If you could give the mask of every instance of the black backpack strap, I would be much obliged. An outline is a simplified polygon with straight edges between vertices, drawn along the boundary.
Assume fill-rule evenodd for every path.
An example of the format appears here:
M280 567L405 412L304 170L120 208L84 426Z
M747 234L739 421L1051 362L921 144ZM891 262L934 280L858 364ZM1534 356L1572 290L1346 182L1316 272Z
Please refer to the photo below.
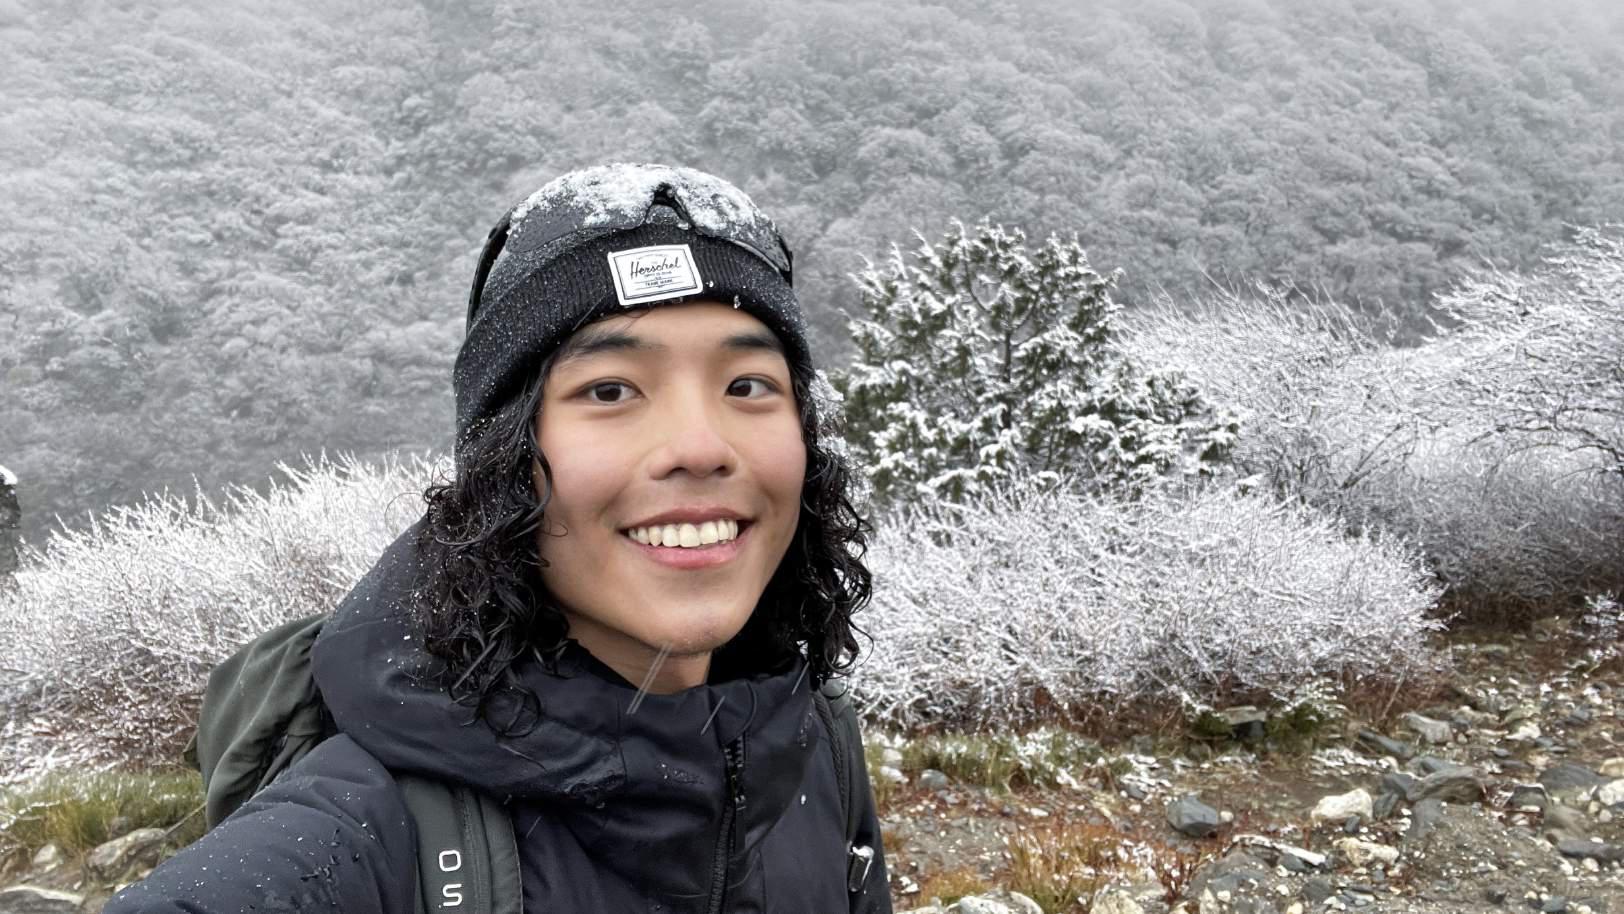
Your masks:
M503 806L481 792L466 787L406 774L396 775L416 825L420 892L417 904L417 914L522 914L522 892L518 851L510 815Z
M855 709L851 702L848 685L843 681L830 679L814 695L814 703L829 735L841 801L845 815L844 832L847 849L847 887L849 892L862 892L874 855L873 848L855 846L858 827L858 800L852 785L856 778L857 766L866 765Z

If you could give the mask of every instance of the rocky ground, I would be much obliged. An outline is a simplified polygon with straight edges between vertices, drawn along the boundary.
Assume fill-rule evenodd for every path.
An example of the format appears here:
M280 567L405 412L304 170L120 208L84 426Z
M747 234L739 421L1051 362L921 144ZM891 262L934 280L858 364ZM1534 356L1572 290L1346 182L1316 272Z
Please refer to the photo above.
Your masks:
M1187 743L1178 754L1147 751L1149 740L1134 740L1139 752L1116 752L1059 788L1004 792L958 782L934 770L903 776L885 802L884 826L896 908L936 914L1038 914L1045 909L1013 887L1041 896L1030 875L1043 848L1065 847L1069 856L1048 866L1082 873L1084 903L1065 907L1065 893L1042 898L1048 911L1088 911L1098 914L1305 914L1330 910L1429 914L1519 911L1624 913L1624 662L1587 663L1562 631L1549 628L1491 643L1456 645L1454 671L1429 702L1381 727L1351 720L1320 738L1316 752L1267 752L1248 740L1265 726L1261 716L1233 710L1234 739L1212 745ZM47 848L0 893L0 914L97 912L114 886L144 874L166 846L165 830L133 829L79 861Z
M1118 777L1093 777L1068 788L1003 795L947 781L930 770L909 780L889 802L885 824L897 909L958 914L1037 914L1042 908L1008 888L1022 880L1013 870L1011 849L1036 832L1051 841L1060 820L1116 834L1112 858L1098 862L1093 914L1266 914L1299 914L1329 910L1430 914L1523 911L1624 914L1624 672L1616 658L1600 667L1577 652L1557 625L1527 634L1454 647L1455 670L1438 691L1439 700L1398 716L1384 729L1350 720L1313 753L1251 752L1241 738L1200 761L1181 755L1124 755L1132 770ZM1003 888L942 906L937 889L972 879ZM1243 710L1234 713L1239 738L1261 722Z

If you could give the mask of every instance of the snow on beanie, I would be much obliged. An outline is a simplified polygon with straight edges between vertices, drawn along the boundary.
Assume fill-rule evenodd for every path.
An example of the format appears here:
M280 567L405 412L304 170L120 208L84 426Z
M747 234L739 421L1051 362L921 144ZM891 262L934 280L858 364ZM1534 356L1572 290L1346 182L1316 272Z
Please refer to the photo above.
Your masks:
M576 330L599 319L649 307L693 301L727 302L761 320L783 341L792 372L810 375L812 366L802 313L791 284L789 253L770 220L735 186L700 171L670 166L617 164L574 171L551 181L514 209L491 237L506 229L505 243L484 282L477 278L466 333L453 370L459 456L476 428L516 394L532 371Z

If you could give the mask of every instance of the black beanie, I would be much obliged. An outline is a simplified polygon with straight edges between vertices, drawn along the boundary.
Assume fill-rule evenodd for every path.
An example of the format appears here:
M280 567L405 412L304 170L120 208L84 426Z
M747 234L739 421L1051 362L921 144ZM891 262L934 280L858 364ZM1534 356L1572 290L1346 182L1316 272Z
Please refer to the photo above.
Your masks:
M506 222L506 245L480 290L477 279L465 337L453 371L459 457L475 428L519 392L526 378L576 330L600 319L660 305L709 300L733 305L759 319L782 340L793 375L811 376L812 364L803 318L788 272L788 254L771 223L734 186L699 171L655 165L610 165L569 173L549 183L513 210ZM767 260L766 238L782 250L783 268ZM538 242L537 224L547 228Z

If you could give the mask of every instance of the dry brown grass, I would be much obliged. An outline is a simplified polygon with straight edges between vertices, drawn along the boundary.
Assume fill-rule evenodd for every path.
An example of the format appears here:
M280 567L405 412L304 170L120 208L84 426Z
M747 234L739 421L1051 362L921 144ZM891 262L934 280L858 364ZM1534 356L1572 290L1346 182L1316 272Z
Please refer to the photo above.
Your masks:
M1106 883L1119 864L1116 851L1122 842L1122 836L1109 826L1050 821L1023 830L1009 841L1010 862L1007 887L1031 898L1048 914L1087 914L1091 909L1094 896Z
M928 876L920 882L919 898L930 899L944 906L950 905L967 896L984 894L992 890L993 886L972 867L964 866Z

